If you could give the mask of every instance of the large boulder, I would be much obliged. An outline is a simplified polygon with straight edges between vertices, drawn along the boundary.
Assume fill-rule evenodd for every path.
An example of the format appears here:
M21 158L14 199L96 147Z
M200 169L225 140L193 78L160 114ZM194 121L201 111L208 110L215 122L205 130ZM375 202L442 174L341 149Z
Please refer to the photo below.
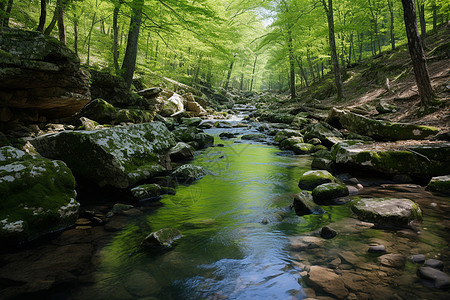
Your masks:
M101 186L112 186L118 188L127 188L152 177L166 169L159 163L159 156L168 152L175 144L175 138L162 123L157 122L143 124L117 127L87 132L75 131L70 132L66 131L57 134L41 136L31 141L39 153L46 157L63 160L71 169L76 176L88 180Z
M441 271L431 267L429 267L423 266L425 267L420 267L417 271L417 275L430 285L436 288L439 288L446 289L450 288L450 276L447 274Z
M192 126L187 127L180 127L172 132L176 138L178 140L189 144L195 148L199 149L212 146L214 143L214 137L203 132L203 131Z
M281 142L286 139L293 137L303 137L303 136L300 131L296 130L288 129L282 129L284 130L280 130L275 136L275 142L277 143Z
M379 172L387 174L406 174L421 177L429 177L450 174L450 143L446 142L423 142L417 143L413 141L392 143L377 143L369 144L361 142L351 142L347 141L335 145L332 150L333 159L336 163L361 170L367 170Z
M437 134L440 129L433 127L402 123L397 123L372 119L346 110L341 110L334 108L330 113L328 120L331 122L338 120L343 127L353 132L371 137L377 140L391 141L400 140L407 140L409 139L420 140L428 138Z
M280 143L279 148L283 150L293 150L293 146L296 144L301 143L305 142L304 141L302 137L291 137L286 139L285 139L281 142Z
M24 152L9 146L0 148L0 244L5 245L13 245L34 239L40 236L65 228L74 224L78 216L79 203L76 201L75 180L69 168L61 161L55 161L44 158L40 158L29 155Z
M372 222L380 226L389 227L389 226L396 227L400 227L407 226L411 220L422 220L422 212L418 204L408 199L386 198L362 198L360 199L356 199L352 201L351 206L352 211L362 220Z
M307 141L314 138L318 138L324 146L330 147L339 142L343 140L344 137L341 132L326 123L315 123L317 124L312 124L303 129L304 132L305 130L304 139Z
M330 294L339 299L347 298L349 292L345 286L344 282L340 276L336 274L333 270L319 266L311 266L308 274L306 278L307 283L308 283L315 288L325 293Z
M298 186L302 189L308 190L312 190L318 186L322 184L334 182L336 182L336 179L332 174L325 170L315 170L313 171L308 171L303 174L300 178Z
M185 164L175 169L172 174L172 177L176 178L176 179L179 183L183 183L188 184L201 178L206 175L207 175L207 171L202 167L189 164Z
M117 115L117 111L115 107L106 101L100 98L97 98L86 105L82 109L76 116L86 117L90 119L94 120L101 124L111 124L115 120Z
M192 112L192 114L196 117L204 116L207 115L207 112L198 102L194 101L187 101L185 105L187 111Z
M349 195L349 191L346 185L338 183L327 183L320 185L313 189L312 194L314 201L315 202L319 204L323 204L328 202L333 199L341 197L344 197Z
M178 142L174 147L170 149L169 154L172 162L173 161L181 161L186 160L193 159L195 150L192 146L183 142Z
M80 68L80 61L76 54L57 40L51 37L35 31L27 31L3 28L0 34L0 108L8 108L12 114L9 119L14 118L13 114L24 111L33 112L36 122L41 116L50 119L68 117L76 113L91 100L89 85L89 73Z
M176 93L169 91L164 91L160 93L160 95L155 99L158 101L159 105L159 112L162 116L167 117L182 111L184 110L184 100L182 96Z
M445 194L450 195L450 175L445 175L447 176L443 176L433 177L427 186L427 190L434 192L439 192Z

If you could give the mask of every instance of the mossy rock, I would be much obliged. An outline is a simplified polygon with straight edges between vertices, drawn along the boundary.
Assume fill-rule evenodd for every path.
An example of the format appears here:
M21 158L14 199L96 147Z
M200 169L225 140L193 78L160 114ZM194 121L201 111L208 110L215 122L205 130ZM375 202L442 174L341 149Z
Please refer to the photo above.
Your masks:
M307 118L308 114L306 113L300 113L294 117L294 119L291 124L294 127L298 129L301 129L308 125L312 123L311 119Z
M149 250L161 248L168 248L172 247L174 242L182 237L182 235L180 231L174 228L165 228L154 232L153 232L146 237L142 243L142 245L144 248Z
M186 164L179 167L172 172L172 177L174 177L178 182L179 183L185 184L189 184L203 177L208 174L206 170L202 167L189 164Z
M433 192L437 192L445 194L450 195L450 175L445 175L447 176L443 176L433 177L429 183L426 189Z
M170 149L169 154L172 162L173 161L181 161L186 160L193 159L195 150L192 146L183 142L178 142L174 147Z
M116 108L109 103L102 99L98 98L90 102L85 106L83 108L77 115L79 117L85 117L98 122L102 124L111 124L116 118L117 112Z
M293 150L295 154L299 155L313 153L315 148L315 146L311 144L305 143L297 143L292 146L292 150Z
M293 207L297 215L300 216L311 214L323 214L325 211L313 201L313 198L311 194L305 191L303 191L296 195L295 196L293 202Z
M334 162L332 160L324 158L319 157L315 157L312 162L311 164L311 168L314 170L324 170L333 171L335 166Z
M142 185L132 188L131 191L132 195L135 200L139 202L157 199L161 198L160 197L162 193L163 195L163 190L161 186L157 184L144 184L146 185Z
M304 141L302 137L291 137L282 141L279 146L281 150L292 150L294 145L299 143L303 143Z
M260 141L264 141L266 140L266 136L263 134L246 134L241 137L241 140L245 140Z
M40 158L29 155L24 152L10 146L0 148L0 243L5 246L17 244L32 240L43 235L66 228L74 224L78 216L79 205L76 201L75 180L69 168L61 161L55 161L44 158Z
M275 142L278 143L279 143L286 139L293 137L301 137L303 136L300 131L289 129L283 129L278 132L275 137Z
M330 147L339 142L343 140L343 135L336 129L326 123L316 123L318 124L313 124L303 129L305 131L304 138L305 140L309 140L314 138L318 138L324 146Z
M212 146L214 143L214 137L205 133L201 130L191 126L189 127L180 127L173 131L172 132L178 141L184 142L196 146L193 148L199 149Z
M88 180L101 186L112 186L118 188L127 188L139 182L155 176L165 170L159 163L158 155L164 154L175 145L175 138L162 123L157 122L117 127L86 132L78 131L67 131L52 135L41 136L31 141L39 153L46 157L63 160L71 169L75 176Z
M319 204L327 203L329 201L336 198L344 197L349 195L349 191L346 185L338 183L326 183L321 185L320 185L313 189L312 194L314 201L315 202Z
M193 118L181 118L181 124L185 125L186 126L192 126L196 127L199 126L202 121L202 119L197 117Z
M332 174L325 170L314 170L312 171L308 171L303 174L300 178L298 186L302 189L308 190L312 190L318 186L322 184L336 182L337 180Z
M379 226L386 227L403 227L408 225L411 220L422 220L422 212L419 205L409 199L385 198L360 198L352 201L351 206L352 211L362 220L372 222Z

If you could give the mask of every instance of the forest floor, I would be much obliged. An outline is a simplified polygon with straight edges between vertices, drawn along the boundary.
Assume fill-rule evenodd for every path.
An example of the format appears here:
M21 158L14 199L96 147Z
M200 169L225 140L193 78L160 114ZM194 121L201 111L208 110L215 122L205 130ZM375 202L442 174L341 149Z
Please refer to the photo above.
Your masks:
M394 50L384 52L375 58L364 60L352 67L345 70L344 81L344 100L337 101L332 87L333 79L330 73L326 75L324 79L313 83L309 88L302 90L299 94L299 104L316 103L318 107L339 107L354 110L378 118L397 122L410 123L440 127L441 133L450 131L450 25L439 27L437 32L429 34L426 40L428 68L432 86L436 94L436 100L428 107L421 105L410 57L407 45L403 45ZM395 107L395 111L382 114L375 109L381 100Z

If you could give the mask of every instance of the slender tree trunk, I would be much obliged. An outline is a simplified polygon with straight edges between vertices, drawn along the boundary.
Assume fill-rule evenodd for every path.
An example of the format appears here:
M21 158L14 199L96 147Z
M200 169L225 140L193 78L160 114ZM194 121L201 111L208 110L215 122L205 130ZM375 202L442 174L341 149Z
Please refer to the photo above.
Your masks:
M309 69L309 71L311 75L312 81L315 81L316 79L315 72L314 74L313 66L310 55L309 50L307 47L307 61Z
M425 40L426 38L426 26L425 15L425 11L423 1L421 4L421 1L418 1L417 5L418 9L420 22L421 35L422 45L424 49L426 46Z
M241 73L240 84L240 91L243 91L244 81L244 73Z
M48 27L45 29L44 34L46 35L50 35L54 28L56 24L58 17L58 8L56 7L51 21Z
M94 12L92 23L88 34L88 41L87 58L87 64L89 67L90 63L90 53L91 39L92 33L96 20L96 12Z
M78 55L78 19L75 19L74 22L74 50L77 55Z
M359 55L358 62L361 62L362 58L363 46L364 35L362 32L360 35Z
M251 81L250 86L250 92L252 91L253 87L255 74L257 61L258 55L256 55L255 58L253 66Z
M437 6L433 3L432 7L433 17L433 31L436 31L437 25Z
M128 87L131 87L134 72L136 63L138 46L139 35L140 27L142 19L142 13L144 2L144 0L133 0L132 10L132 14L130 24L126 50L122 66L123 73L123 77Z
M57 4L58 16L57 20L58 26L59 39L62 43L66 45L67 43L66 37L66 33L64 19L64 0L57 0Z
M394 27L394 13L393 4L393 0L387 0L387 2L390 14L390 31L391 47L393 51L395 48L395 44Z
M227 76L226 82L224 88L226 90L228 90L230 80L234 64L235 60L236 54L234 54L233 58L230 64Z
M148 32L147 37L146 44L145 59L147 60L148 58L149 48L150 32Z
M427 106L434 97L434 93L432 89L428 72L425 54L421 42L417 25L416 8L415 10L414 0L402 0L402 2L404 13L404 18L408 42L409 51L411 57L416 81L422 105Z
M288 43L289 59L290 73L289 71L290 85L290 89L291 99L295 99L296 95L295 72L295 65L293 47L292 33L289 29L288 32Z
M41 32L45 31L44 30L46 19L47 12L46 3L47 0L41 0L41 10L40 14L39 23L37 29L37 31Z
M296 59L297 61L297 63L299 67L301 76L303 79L305 83L306 87L309 86L308 80L306 74L306 73L303 68L302 62L302 58L300 57Z
M338 59L336 51L334 24L332 0L328 0L328 7L325 0L321 0L324 7L327 17L329 33L329 40L331 51L331 59L332 61L335 80L337 91L337 98L342 100L343 96L342 85L342 80L340 72Z
M352 57L352 53L354 45L353 40L353 33L350 34L350 40L349 51L348 64L346 65L350 65L351 63Z
M119 31L118 26L118 15L120 10L121 2L115 2L116 5L115 5L113 13L113 60L114 66L116 73L120 70L119 63L118 42Z

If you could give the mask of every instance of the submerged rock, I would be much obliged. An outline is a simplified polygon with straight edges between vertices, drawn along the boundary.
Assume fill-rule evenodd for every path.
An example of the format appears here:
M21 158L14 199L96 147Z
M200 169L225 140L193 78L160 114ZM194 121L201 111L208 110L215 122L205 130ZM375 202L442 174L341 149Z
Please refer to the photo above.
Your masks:
M443 176L433 177L428 185L426 189L433 192L439 192L445 194L450 195L450 175L445 175L447 176Z
M69 227L74 224L78 216L79 203L76 201L75 180L69 168L61 161L54 161L44 158L34 157L12 147L8 146L0 148L0 244L5 245L13 245L32 240L40 236Z
M179 167L173 171L172 176L178 180L178 182L183 183L190 183L201 178L206 175L207 175L207 171L202 167L189 164L186 164Z
M320 236L326 239L331 239L337 236L337 231L330 227L326 226L324 227L322 227L319 232Z
M153 232L146 237L142 243L142 246L147 249L164 248L170 248L176 240L180 239L183 236L179 230L172 228L165 228L154 232Z
M296 195L295 196L293 202L293 207L295 211L295 213L299 216L301 216L309 214L322 214L325 212L321 207L314 203L313 199L311 194L305 191L303 191Z
M334 272L333 270L319 266L311 266L311 267L307 276L306 281L314 287L328 294L330 294L339 299L342 299L348 296L349 292L346 288L343 281L341 277Z
M41 155L55 159L60 159L67 163L76 177L81 177L102 186L112 186L118 188L127 188L133 186L138 182L148 179L165 170L163 166L159 164L159 154L165 153L176 144L173 136L161 122L125 126L86 132L75 131L71 132L66 131L53 135L47 135L39 137L31 141Z
M341 110L334 108L330 113L328 120L334 120L338 119L341 125L345 128L353 132L371 137L378 140L392 141L399 140L406 140L410 139L417 140L425 139L438 133L439 129L434 127L400 123L376 120L345 110Z
M330 200L341 197L344 197L349 195L349 191L346 185L338 183L326 183L320 185L313 189L312 194L314 201L315 202L319 204L323 204Z
M336 179L332 174L325 170L315 170L313 171L308 171L303 174L300 178L298 186L302 189L308 190L312 190L316 187L322 184L327 183L336 182Z
M157 184L144 184L146 185L142 185L132 188L131 191L132 194L134 199L139 202L153 199L157 199L160 198L160 197L163 192L163 190L161 186Z
M195 150L192 146L183 142L178 142L174 147L170 149L169 153L171 161L181 161L186 160L193 159Z
M194 147L194 148L199 149L212 146L214 143L214 137L205 133L201 130L191 126L189 127L180 127L172 132L176 138L180 141L187 143Z
M447 274L441 271L431 267L420 267L417 272L417 275L421 278L425 280L430 285L436 288L442 288L442 289L450 287L450 276Z
M378 259L382 265L389 267L397 268L401 268L404 267L406 260L404 256L400 254L386 254L379 257L378 258Z
M422 212L418 204L408 199L384 198L363 198L361 199L353 200L351 206L352 211L362 220L373 222L377 225L382 226L391 226L398 227L407 226L411 220L422 220Z

